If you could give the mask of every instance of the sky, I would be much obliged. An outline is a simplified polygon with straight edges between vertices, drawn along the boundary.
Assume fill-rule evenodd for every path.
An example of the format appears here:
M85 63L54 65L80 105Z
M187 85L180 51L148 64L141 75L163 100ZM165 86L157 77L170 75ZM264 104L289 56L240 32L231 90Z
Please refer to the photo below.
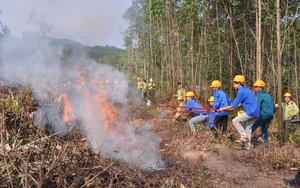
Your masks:
M32 32L41 31L45 32L47 36L63 39L70 39L89 46L99 45L104 46L106 45L113 46L124 49L122 32L126 31L127 25L122 16L131 5L131 0L25 0L0 0L0 21L10 29L12 36L21 37L23 32Z

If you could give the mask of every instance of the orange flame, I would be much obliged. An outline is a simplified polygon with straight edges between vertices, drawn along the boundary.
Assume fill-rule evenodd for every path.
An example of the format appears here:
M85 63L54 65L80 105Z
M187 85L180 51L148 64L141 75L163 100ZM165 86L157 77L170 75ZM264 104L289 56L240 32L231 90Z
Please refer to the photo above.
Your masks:
M107 133L116 133L116 131L120 131L120 129L118 121L118 110L109 99L108 96L105 95L105 93L100 91L97 95L97 105L99 109L99 118L103 121L104 125L104 131Z
M75 117L75 116L72 111L72 106L71 102L67 93L62 93L61 95L64 99L64 107L63 122L67 122L74 119Z

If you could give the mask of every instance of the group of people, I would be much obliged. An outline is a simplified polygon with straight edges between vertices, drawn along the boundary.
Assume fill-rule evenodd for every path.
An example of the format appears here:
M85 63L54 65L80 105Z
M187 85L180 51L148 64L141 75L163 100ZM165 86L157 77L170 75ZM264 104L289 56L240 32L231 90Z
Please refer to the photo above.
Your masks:
M145 101L147 101L147 97L151 99L152 100L153 100L155 92L156 85L151 77L149 80L149 82L148 83L146 79L143 79L139 77L137 79L137 85L139 93L140 98Z
M271 95L264 90L266 86L265 82L261 80L257 80L254 84L254 89L257 94L253 93L252 90L245 86L245 77L242 75L236 75L233 80L233 86L237 91L237 95L232 102L230 98L221 88L223 84L218 80L212 81L211 86L213 93L209 100L211 107L210 109L205 109L196 98L194 92L191 91L185 92L180 82L178 85L178 91L176 96L178 101L179 106L176 111L175 120L186 119L188 113L192 117L188 122L191 132L196 132L195 124L201 122L206 126L210 127L213 132L215 137L217 137L217 129L221 130L222 133L226 133L228 125L228 117L231 111L240 107L244 108L243 113L241 113L232 120L232 122L240 136L235 142L242 143L245 150L250 150L251 146L251 133L255 131L259 127L261 127L262 133L261 137L264 142L264 147L268 149L268 129L276 110L276 106ZM295 102L292 101L292 95L288 92L284 94L284 102L282 102L284 126L284 141L287 141L289 134L289 130L291 126L291 120L297 116L299 112L299 109Z

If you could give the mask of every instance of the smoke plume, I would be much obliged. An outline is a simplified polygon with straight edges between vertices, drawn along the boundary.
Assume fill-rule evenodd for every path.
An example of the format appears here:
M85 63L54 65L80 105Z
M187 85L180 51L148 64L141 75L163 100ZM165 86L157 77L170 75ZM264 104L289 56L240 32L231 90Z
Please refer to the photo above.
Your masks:
M35 113L35 122L36 126L52 125L56 132L66 133L68 129L66 124L74 119L79 123L79 128L89 141L94 151L99 151L102 155L124 161L135 167L139 167L145 170L155 167L161 160L158 153L159 141L151 129L151 125L146 125L139 129L135 128L127 121L129 88L127 75L110 66L97 63L88 58L81 45L77 43L71 43L65 44L61 41L58 41L45 36L45 31L36 33L23 33L23 37L19 38L8 36L1 40L0 53L1 62L0 74L1 80L10 85L22 85L31 89L35 98L39 105L38 109ZM69 101L71 106L71 120L64 119L65 113L63 106L65 101ZM68 45L68 50L64 47ZM48 30L52 27L47 26Z

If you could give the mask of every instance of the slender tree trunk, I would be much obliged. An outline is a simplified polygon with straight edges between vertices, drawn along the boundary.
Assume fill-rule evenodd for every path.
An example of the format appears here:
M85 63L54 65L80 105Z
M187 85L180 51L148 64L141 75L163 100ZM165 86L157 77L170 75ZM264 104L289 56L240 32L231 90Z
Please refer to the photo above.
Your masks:
M294 65L295 69L294 67L295 75L295 85L298 86L299 86L299 77L298 72L297 51L297 42L296 33L294 30L293 34L294 44ZM297 96L296 101L296 102L299 106L299 87L296 87L296 91L295 96Z
M257 4L256 19L256 40L257 48L256 55L257 53L256 60L256 79L261 79L262 75L261 54L261 0L257 0Z
M181 50L180 34L179 27L177 23L176 24L176 48L177 52L176 53L178 61L179 61L178 64L179 77L177 81L181 81L179 82L183 83L183 60Z
M152 75L153 71L154 70L152 70L154 66L152 65L154 64L153 61L153 50L152 41L153 43L152 38L152 9L151 11L152 5L152 0L149 0L149 9L150 9L149 13L150 11L149 15L150 13L149 18L149 28L150 26L149 34L149 38L150 54L150 60L149 71L150 77L154 77Z
M277 20L276 28L277 38L277 60L278 66L277 64L278 80L278 117L279 115L278 122L278 132L280 143L282 143L282 122L283 122L282 117L282 78L281 59L281 27L280 20L281 22L280 5L280 0L276 0L276 4Z
M223 80L223 73L222 69L223 69L222 65L223 65L221 58L221 39L219 29L220 25L219 27L219 17L218 10L219 12L218 7L218 0L216 0L216 14L217 26L216 30L217 29L218 46L218 55L217 59L218 57L219 71L219 79L221 82L222 84Z
M230 19L230 35L228 45L229 45L227 49L229 49L230 50L229 55L229 64L230 68L229 71L230 75L229 84L231 86L233 75L233 55L232 42L233 38L232 40L234 34L233 31L232 22L232 18L231 18ZM229 87L229 93L232 98L233 95L233 88L231 87ZM231 11L232 13L231 7L229 4L229 13L230 17L233 17L232 16Z
M202 52L204 51L203 48L203 40L205 33L205 28L204 30L205 26L206 18L206 12L205 5L204 3L203 11L202 24L201 24L199 44L198 58L199 70L198 69L199 75L199 92L201 95L202 91L202 69L203 59Z
M173 33L172 25L171 20L171 10L172 12L171 4L170 0L168 0L166 1L167 17L167 33L169 37L169 43L168 45L170 46L169 53L170 51L171 70L171 85L174 86L175 84L175 70L174 57L174 53L173 38L171 34L172 33Z
M190 59L189 57L191 64L191 73L192 71L191 80L191 84L194 91L195 89L195 78L194 74L195 76L194 69L194 45L193 47L194 43L194 22L192 17L191 26L191 36L190 45L190 49L189 49L190 51L189 56L190 54Z
M243 69L243 64L240 53L238 41L236 38L236 36L235 31L233 25L233 21L232 8L229 4L229 7L227 7L224 1L224 0L223 1L224 7L226 11L229 16L230 24L230 35L232 35L232 40L233 38L236 48L237 56L239 60L239 62L241 65L241 70L243 75L245 75L243 71L244 67ZM231 47L233 47L232 44Z

